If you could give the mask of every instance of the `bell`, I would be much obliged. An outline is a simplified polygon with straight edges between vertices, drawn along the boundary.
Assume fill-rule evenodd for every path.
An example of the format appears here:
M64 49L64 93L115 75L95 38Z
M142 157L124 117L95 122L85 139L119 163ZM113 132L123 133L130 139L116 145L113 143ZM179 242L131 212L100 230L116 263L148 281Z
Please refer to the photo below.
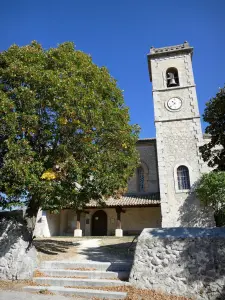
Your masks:
M168 86L176 86L177 84L174 78L173 78L169 80Z
M175 80L174 75L173 73L168 73L167 79L168 85L169 86L177 86L177 84Z

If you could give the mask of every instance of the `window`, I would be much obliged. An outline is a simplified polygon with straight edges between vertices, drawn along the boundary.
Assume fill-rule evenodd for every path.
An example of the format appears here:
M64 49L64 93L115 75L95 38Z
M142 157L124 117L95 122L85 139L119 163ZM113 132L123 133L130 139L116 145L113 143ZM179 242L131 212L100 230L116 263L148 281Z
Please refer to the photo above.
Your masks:
M138 191L140 192L144 192L144 171L142 167L140 167L137 169L138 181Z
M178 70L175 68L171 68L167 69L166 73L167 87L179 86L179 81Z
M190 184L189 171L187 167L185 166L179 166L177 169L177 174L178 188L179 190L183 190L190 189Z

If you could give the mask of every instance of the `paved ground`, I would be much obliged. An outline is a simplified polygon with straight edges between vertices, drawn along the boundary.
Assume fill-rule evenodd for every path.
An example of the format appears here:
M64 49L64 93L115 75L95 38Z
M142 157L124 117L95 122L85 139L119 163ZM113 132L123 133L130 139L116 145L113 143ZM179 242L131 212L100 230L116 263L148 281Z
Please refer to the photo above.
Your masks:
M77 254L75 255L75 259L78 261L83 261L90 260L88 253L93 253L91 254L97 253L100 245L100 239L84 239L79 241L79 244L76 249L77 250Z

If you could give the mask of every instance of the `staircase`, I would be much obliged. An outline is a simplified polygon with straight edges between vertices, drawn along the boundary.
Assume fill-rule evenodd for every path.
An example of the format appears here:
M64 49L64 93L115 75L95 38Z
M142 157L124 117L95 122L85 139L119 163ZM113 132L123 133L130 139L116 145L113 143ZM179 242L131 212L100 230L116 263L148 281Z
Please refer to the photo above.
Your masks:
M82 299L90 299L94 298L103 299L124 299L128 293L122 292L111 291L112 287L126 286L130 286L130 282L127 282L131 266L131 262L113 262L77 261L44 261L34 274L33 281L34 285L24 287L24 290L32 292L41 292L48 291L57 294L61 294L71 296L76 296ZM102 290L100 289L104 287L105 288L110 287L110 291Z

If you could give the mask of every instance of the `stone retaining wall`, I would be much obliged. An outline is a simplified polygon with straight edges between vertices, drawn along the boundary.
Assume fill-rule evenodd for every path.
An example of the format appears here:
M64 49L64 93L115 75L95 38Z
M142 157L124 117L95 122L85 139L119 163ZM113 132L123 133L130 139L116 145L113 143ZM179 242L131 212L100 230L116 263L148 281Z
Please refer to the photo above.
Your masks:
M130 275L129 281L137 287L158 290L171 294L185 296L200 300L225 300L225 228L161 228L159 229L144 229L138 239L133 266Z
M0 218L0 279L7 279L11 280L22 279L31 279L34 269L37 265L37 254L35 248L30 245L30 235L28 231L25 223L21 220L20 221L10 218L2 217L4 218Z

